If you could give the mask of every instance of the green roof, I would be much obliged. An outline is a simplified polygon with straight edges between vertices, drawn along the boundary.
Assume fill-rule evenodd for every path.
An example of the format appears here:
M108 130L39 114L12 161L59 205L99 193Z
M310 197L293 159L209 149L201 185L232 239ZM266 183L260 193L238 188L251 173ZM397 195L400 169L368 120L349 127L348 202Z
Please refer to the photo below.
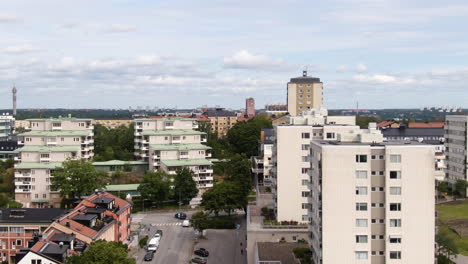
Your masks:
M108 185L104 187L106 191L137 191L138 188L140 184L117 184L115 185Z
M80 145L65 145L53 146L27 145L23 147L16 150L16 152L63 152L80 151L81 148Z
M133 165L148 165L148 162L140 161L129 161L113 160L109 160L111 161L93 162L93 166L122 166L126 164Z
M153 144L149 147L155 150L179 150L206 150L211 149L211 147L201 144Z
M55 118L49 117L51 118L40 118L26 119L26 121L73 121L79 122L77 121L92 121L93 119L84 118L66 117L61 117Z
M185 130L181 129L176 129L178 130L148 130L141 132L143 136L144 135L203 135L207 133L189 129Z
M148 118L136 119L133 121L159 121L157 120L166 121L180 120L187 121L196 121L196 119L194 118L176 117L170 117L168 118Z
M87 136L93 131L89 130L64 130L62 131L31 131L20 134L17 136Z
M62 162L22 162L16 165L15 164L15 169L53 169L57 167L61 167L62 166Z
M189 159L185 160L162 160L161 162L165 164L168 167L190 166L201 165L212 165L212 162L206 159Z

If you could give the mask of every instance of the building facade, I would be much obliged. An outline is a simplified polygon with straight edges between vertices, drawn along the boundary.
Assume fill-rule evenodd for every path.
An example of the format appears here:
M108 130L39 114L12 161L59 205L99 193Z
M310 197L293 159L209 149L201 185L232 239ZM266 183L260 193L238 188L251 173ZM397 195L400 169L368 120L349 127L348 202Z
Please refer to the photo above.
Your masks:
M251 97L246 99L246 110L245 114L249 117L251 117L255 116L255 102L254 98Z
M195 130L198 126L196 119L175 117L174 118L135 119L135 155L140 161L148 162L150 171L154 171L161 170L165 171L170 175L175 175L177 169L185 167L191 169L194 174L194 178L200 191L200 195L208 188L213 187L212 162L206 158L211 158L210 147L201 144L206 142L206 133Z
M435 219L434 150L432 146L413 142L368 142L312 141L310 149L310 185L309 207L311 248L313 253L313 261L318 264L326 263L434 263Z
M261 130L259 146L259 155L257 156L251 157L252 165L252 172L254 175L255 181L258 186L264 186L268 187L271 186L271 170L273 166L272 161L272 150L274 141L273 140L273 136L274 130L265 128Z
M15 118L7 113L2 113L4 114L0 115L0 141L10 141L14 130L15 124Z
M41 119L30 119L30 131L20 134L18 144L24 146L16 150L18 153L17 161L19 162L15 165L15 198L17 202L21 202L24 207L40 208L45 207L59 207L61 199L59 192L51 190L51 183L52 171L57 167L61 166L62 162L71 159L77 159L92 160L94 153L93 127L91 123L91 119L80 119L69 117L66 118L60 117L59 118Z
M322 106L323 102L323 84L319 78L311 77L307 76L307 71L304 71L302 77L291 78L287 85L287 99L288 111L291 116L297 116L302 112L310 110L314 108L319 110Z
M468 116L456 115L446 116L445 127L445 136L446 158L447 168L446 172L446 176L447 180L453 183L460 179L463 180L467 180L468 158L468 143L467 145L468 137Z
M234 126L238 121L238 117L237 113L223 109L224 108L217 108L213 109L209 109L205 111L203 115L207 116L209 120L211 125L211 129L213 133L217 133L219 137L223 137L227 135L228 130Z

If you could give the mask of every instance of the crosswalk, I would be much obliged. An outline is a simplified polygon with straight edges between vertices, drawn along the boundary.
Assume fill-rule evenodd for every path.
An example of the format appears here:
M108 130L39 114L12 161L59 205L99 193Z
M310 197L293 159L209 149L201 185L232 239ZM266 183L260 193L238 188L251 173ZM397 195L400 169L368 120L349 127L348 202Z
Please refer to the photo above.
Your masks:
M172 223L154 223L150 225L154 227L155 226L179 226L183 224L179 222L174 222Z

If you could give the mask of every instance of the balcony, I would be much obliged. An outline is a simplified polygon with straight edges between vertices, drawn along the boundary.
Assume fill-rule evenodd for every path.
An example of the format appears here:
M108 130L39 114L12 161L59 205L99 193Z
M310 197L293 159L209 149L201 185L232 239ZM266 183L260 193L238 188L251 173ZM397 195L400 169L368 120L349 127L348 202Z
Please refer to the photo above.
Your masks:
M83 151L88 152L90 150L89 147L84 147L80 149Z
M213 169L200 169L196 172L201 173L213 173Z
M154 154L153 157L154 160L158 160L162 157L160 155L156 154Z
M47 143L46 143L48 146L53 145L57 145L57 142L55 141L47 141Z
M202 176L198 177L194 177L194 180L197 181L213 181L213 176Z
M144 144L149 144L150 143L147 139L143 139L142 142Z
M134 136L141 136L141 133L140 132L136 132L135 131Z
M14 159L14 161L21 161L21 157L17 156L15 156Z
M140 148L142 151L146 151L150 149L146 146L144 146Z
M175 171L168 171L167 173L170 175L175 175L178 173Z
M95 126L91 125L87 127L88 130L92 130L95 128L93 127Z
M181 139L180 138L176 139L173 138L172 141L173 144L180 144L181 143Z
M207 139L205 138L201 138L201 142L206 143L207 141Z
M51 158L49 157L40 157L40 162L50 162L51 160Z
M31 177L31 173L29 172L21 172L17 171L14 176L16 177L14 178L27 177Z
M19 141L17 142L19 146L20 145L24 145L24 140Z
M212 183L209 183L205 184L198 184L197 187L200 188L209 188L213 187L213 184Z
M61 131L62 129L62 127L60 126L53 126L52 129L52 131Z
M31 192L31 189L29 188L17 188L19 189L15 189L15 193L27 193Z
M181 155L183 154L179 155L179 159L189 159L189 155L188 154L186 155Z
M142 139L140 138L135 138L134 141L136 143L141 143L142 141Z
M154 161L153 166L157 167L160 166L160 163L156 161Z
M135 127L135 129L143 129L143 127L140 123L140 125L136 124Z
M31 181L29 180L30 181L18 180L15 179L15 184L16 186L23 185L31 185Z
M212 154L211 153L207 153L206 152L205 157L208 158L212 157Z
M170 130L174 129L174 126L172 125L168 125L170 126L165 126L165 129Z

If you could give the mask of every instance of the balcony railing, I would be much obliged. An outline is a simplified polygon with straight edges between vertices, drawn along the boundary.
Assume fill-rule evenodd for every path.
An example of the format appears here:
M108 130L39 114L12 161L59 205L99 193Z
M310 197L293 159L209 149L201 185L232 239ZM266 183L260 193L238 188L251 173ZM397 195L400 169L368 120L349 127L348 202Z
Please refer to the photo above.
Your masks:
M56 126L53 126L52 129L53 131L62 130L62 129L61 125L60 127Z
M40 157L40 162L50 162L51 160L51 158L49 157Z
M47 143L45 144L50 145L57 145L57 142L55 141L47 141Z

